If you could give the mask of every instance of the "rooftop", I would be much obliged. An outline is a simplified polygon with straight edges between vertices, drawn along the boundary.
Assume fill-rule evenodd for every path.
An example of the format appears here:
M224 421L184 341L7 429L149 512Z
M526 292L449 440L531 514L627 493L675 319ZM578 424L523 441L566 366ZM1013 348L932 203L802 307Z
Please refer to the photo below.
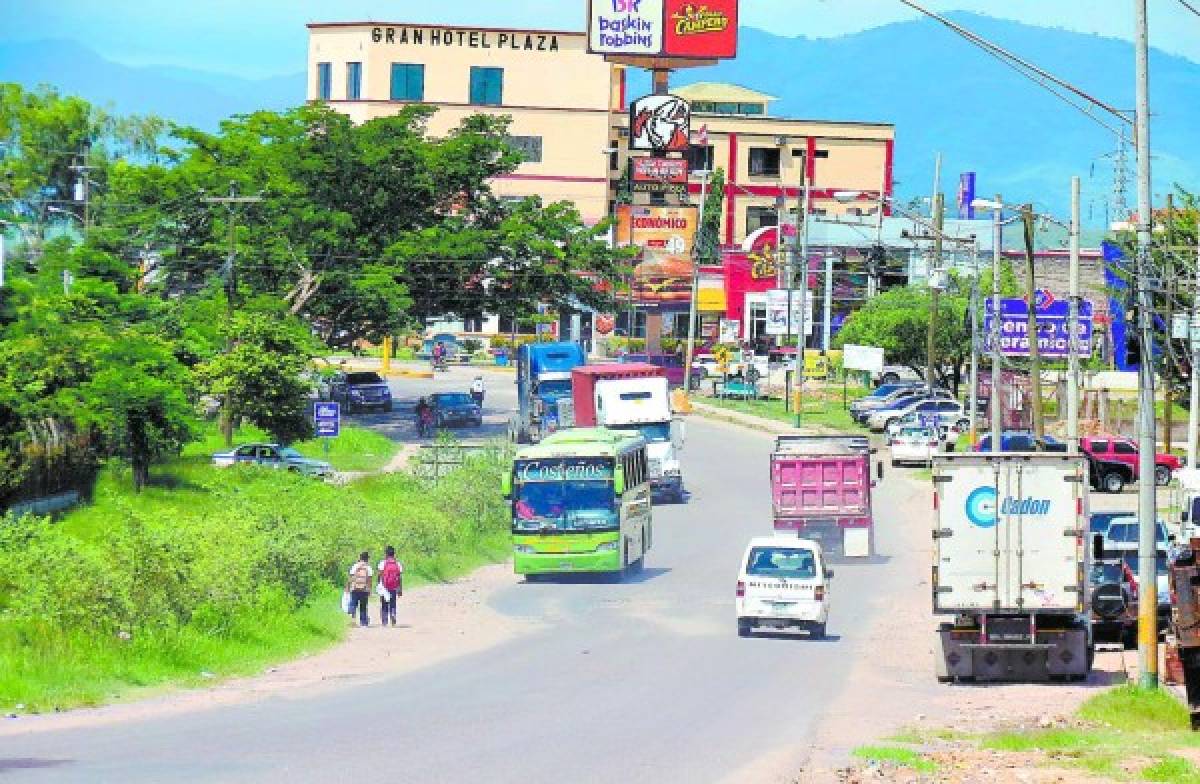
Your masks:
M733 103L765 103L778 100L776 97L734 84L710 82L700 82L671 89L673 93L689 101Z
M326 22L310 22L305 25L309 29L339 28L356 27L400 27L451 30L472 30L507 33L540 34L567 36L586 36L586 32L575 30L560 30L533 28L519 28L497 27L474 25L457 25L439 24L405 21L389 21L367 20L365 21Z

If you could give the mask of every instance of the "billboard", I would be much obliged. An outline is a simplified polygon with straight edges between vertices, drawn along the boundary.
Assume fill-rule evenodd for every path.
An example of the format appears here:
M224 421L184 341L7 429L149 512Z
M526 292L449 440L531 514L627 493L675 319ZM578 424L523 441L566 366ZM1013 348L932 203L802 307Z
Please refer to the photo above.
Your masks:
M854 370L867 371L875 374L882 373L885 359L883 347L846 344L843 347L843 367L848 370Z
M666 21L664 35L664 56L711 59L736 57L738 38L738 0L666 0Z
M1068 358L1070 345L1068 323L1069 301L1055 299L1047 292L1039 292L1035 312L1038 334L1039 356L1051 359ZM1006 356L1029 356L1028 318L1029 305L1023 298L1001 299L999 330L1000 353ZM1088 356L1092 355L1093 307L1090 301L1082 300L1080 304L1078 344L1079 355ZM992 302L989 298L985 303L984 333L986 350L992 350L992 340L995 318Z
M663 48L665 16L664 0L591 0L589 10L588 43L589 52L610 55L624 55L653 56L661 54Z
M630 158L631 186L633 193L654 193L683 195L687 193L688 177L687 160L653 157Z
M642 261L634 267L634 299L647 304L666 304L687 305L691 298L691 286L694 269L692 254L698 219L698 210L694 207L655 207L620 205L617 210L617 236L621 241L642 248Z
M976 172L965 172L960 175L959 187L957 196L958 216L959 220L973 220L975 216L975 211L972 205L976 195Z
M737 52L739 0L589 0L588 52L611 56L654 57L709 60L735 57Z
M813 327L812 292L807 292L807 308L801 309L802 292L798 290L771 289L766 292L766 321L765 330L766 334L779 336L799 334L802 320L806 335L811 335Z
M630 150L651 151L658 153L669 152L686 152L690 146L690 107L687 101L677 96L667 95L646 95L631 102L629 112L630 141L629 146Z

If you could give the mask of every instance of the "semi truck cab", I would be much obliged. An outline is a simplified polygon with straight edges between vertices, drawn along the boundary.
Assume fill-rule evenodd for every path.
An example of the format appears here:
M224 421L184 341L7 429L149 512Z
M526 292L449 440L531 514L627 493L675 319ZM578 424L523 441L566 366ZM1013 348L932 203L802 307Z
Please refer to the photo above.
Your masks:
M521 345L517 354L517 376L518 410L510 423L510 439L517 443L536 443L549 434L573 424L571 412L571 370L586 363L586 358L580 345L567 342Z

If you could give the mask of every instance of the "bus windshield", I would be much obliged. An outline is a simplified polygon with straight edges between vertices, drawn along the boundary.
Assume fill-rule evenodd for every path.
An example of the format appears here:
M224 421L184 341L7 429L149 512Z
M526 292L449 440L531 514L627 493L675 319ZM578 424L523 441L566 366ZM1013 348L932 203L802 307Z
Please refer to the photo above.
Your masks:
M618 529L619 517L613 485L613 460L603 458L556 458L518 461L515 466L515 480L513 512L513 532L592 532Z

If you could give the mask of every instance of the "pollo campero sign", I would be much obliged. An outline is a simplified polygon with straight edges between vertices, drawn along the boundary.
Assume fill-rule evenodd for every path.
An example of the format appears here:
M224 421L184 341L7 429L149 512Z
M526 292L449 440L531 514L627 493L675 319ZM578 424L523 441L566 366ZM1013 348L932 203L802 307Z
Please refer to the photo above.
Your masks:
M738 36L738 0L591 0L589 12L589 52L614 56L627 56L706 59L732 58L736 56Z

